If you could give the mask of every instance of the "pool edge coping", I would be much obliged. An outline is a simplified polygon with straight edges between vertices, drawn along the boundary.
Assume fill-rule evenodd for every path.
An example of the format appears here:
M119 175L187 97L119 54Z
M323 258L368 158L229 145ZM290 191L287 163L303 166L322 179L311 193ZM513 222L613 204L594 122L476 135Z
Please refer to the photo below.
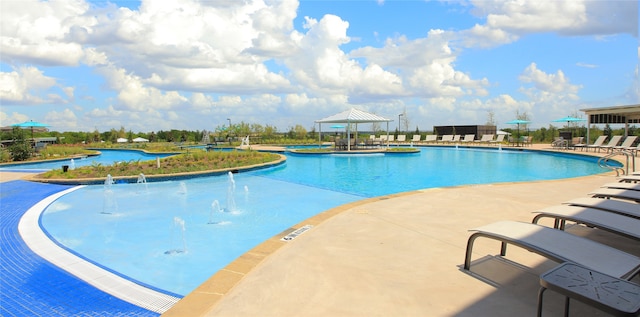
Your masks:
M82 280L99 290L139 307L161 314L168 310L178 302L180 298L156 291L133 282L83 259L59 246L46 235L40 226L39 220L46 207L60 197L84 187L83 185L70 188L51 195L40 201L28 209L21 217L18 224L18 231L21 238L32 251L46 261Z

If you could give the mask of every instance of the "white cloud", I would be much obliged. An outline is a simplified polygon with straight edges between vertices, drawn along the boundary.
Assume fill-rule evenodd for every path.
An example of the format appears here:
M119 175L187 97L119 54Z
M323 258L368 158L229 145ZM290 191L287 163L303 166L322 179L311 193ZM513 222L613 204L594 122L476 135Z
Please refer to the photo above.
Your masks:
M0 44L2 48L3 60L13 62L21 61L43 65L77 65L83 56L82 46L77 43L68 41L66 37L74 26L89 23L90 18L82 17L89 7L85 2L80 0L62 1L50 1L46 2L30 0L24 1L3 1L0 13L0 28L2 32L0 36Z
M45 122L57 131L77 131L79 126L77 117L72 110L67 108L60 112L56 111L51 111L45 115Z
M111 117L118 117L123 116L124 112L120 110L116 110L112 105L110 105L106 108L96 108L87 113L93 118L97 118L100 120Z
M313 92L322 95L342 95L347 94L356 100L365 100L374 98L399 96L404 94L402 80L397 74L386 70L377 63L372 62L364 68L356 61L342 51L340 46L350 42L351 38L346 35L349 23L334 15L325 15L320 21L307 17L305 17L307 33L294 36L298 49L296 54L284 59L286 65L291 71L293 78L301 85Z
M402 91L407 95L430 97L443 96L462 96L468 94L486 95L487 91L483 88L488 85L488 79L474 80L469 75L455 69L454 65L456 58L454 51L450 48L449 43L454 37L453 33L440 30L431 30L426 38L421 38L413 40L409 40L404 37L386 40L384 47L380 48L366 47L354 50L349 55L366 58L370 63L378 64L397 71L393 80L388 80L385 85L389 86L391 82L397 86L404 84L402 89L395 89L395 93Z
M598 66L598 65L587 63L582 62L578 62L577 64L576 62L576 66L580 67L589 68L597 68Z
M537 67L545 64L541 59L527 67L519 77L522 85L521 90L492 95L490 89L501 86L490 84L489 79L512 80L517 78L483 77L468 71L476 47L488 48L512 42L533 33L605 36L624 33L637 35L637 1L603 1L469 0L479 23L465 30L443 29L422 30L427 36L401 35L386 39L378 46L357 47L361 31L351 32L349 19L334 15L304 17L304 29L296 30L293 23L298 23L298 0L196 1L165 1L143 0L138 9L119 8L114 3L103 7L80 0L60 1L25 0L4 2L0 14L0 41L3 63L12 70L0 73L0 101L5 105L26 105L60 103L72 104L77 96L81 104L97 108L83 114L81 106L72 109L82 119L76 119L78 130L91 122L116 129L124 122L134 130L209 127L226 122L226 118L290 126L292 120L308 122L352 106L382 114L397 113L407 107L436 120L455 120L456 115L472 120L472 114L496 107L512 116L516 110L533 112L544 106L552 110L576 102L581 86L571 82L563 70L546 73ZM79 66L83 75L96 74L104 79L103 87L95 77L74 87L63 87L60 83L75 79L50 77L47 65ZM602 60L587 57L584 62L573 61L571 66L593 67ZM66 109L50 112L51 118L71 117ZM637 79L626 97L638 101ZM99 110L101 102L110 106Z
M519 0L509 1L473 1L477 9L487 12L486 25L493 29L505 29L518 34L533 32L539 32L572 29L578 28L587 22L586 9L586 3L582 1L537 1L533 0L523 1Z
M137 77L147 85L164 90L179 90L197 92L259 93L291 90L289 81L282 75L271 72L262 62L273 58L291 54L294 47L290 38L298 2L293 0L270 2L257 0L244 2L215 3L191 1L144 1L137 12L125 8L109 11L99 18L101 23L88 28L90 42L98 47L93 51L88 51L87 63L104 64L107 59L114 66Z
M470 0L474 7L473 12L477 15L486 19L485 24L477 24L470 29L461 32L465 45L475 47L490 47L512 42L527 34L536 33L553 32L563 35L609 35L623 33L627 33L637 37L638 33L638 2L629 0L613 1L572 0L566 1L510 0Z
M35 67L29 66L17 67L14 71L8 72L0 72L0 103L7 105L31 105L49 103L64 103L73 98L73 93L74 89L71 87L62 87L56 83L56 79L44 75L42 71ZM51 92L51 88L61 88L66 97L65 98L56 93Z
M549 74L539 69L535 63L531 63L523 72L519 77L520 82L531 85L522 87L518 90L527 97L527 101L532 105L532 112L535 111L538 115L549 118L554 118L568 115L568 109L574 109L576 102L580 99L578 93L582 86L572 84L561 69L554 74Z
M440 30L430 30L425 38L421 38L410 40L403 36L386 39L384 47L380 48L369 47L364 47L356 49L350 52L350 56L355 57L363 57L372 62L380 65L383 67L395 67L408 68L420 66L430 63L435 60L452 57L453 52L448 43L455 37L453 33Z
M574 97L581 87L578 85L574 85L569 82L569 78L567 78L562 70L558 70L555 74L548 74L538 68L536 63L531 63L523 72L519 77L519 80L525 83L532 83L536 89L540 91L560 94L574 95Z
M119 102L116 106L124 110L141 111L145 111L149 109L171 109L177 107L184 106L188 99L176 91L165 91L152 87L146 86L140 77L132 74L127 74L124 69L119 69L111 66L99 68L99 70L105 77L110 87L118 92L117 98Z
M2 111L0 111L0 126L6 126L27 121L30 118L27 115L15 112L12 112L10 115Z

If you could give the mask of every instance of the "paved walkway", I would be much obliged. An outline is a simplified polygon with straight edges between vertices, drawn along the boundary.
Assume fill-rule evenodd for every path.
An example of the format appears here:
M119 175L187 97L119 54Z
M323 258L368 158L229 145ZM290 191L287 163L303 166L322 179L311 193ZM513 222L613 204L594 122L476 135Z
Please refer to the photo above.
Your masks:
M0 178L0 231L2 235L0 242L0 315L5 316L157 316L158 314L125 302L97 289L85 282L49 263L31 251L23 241L18 231L18 224L22 216L28 209L41 200L53 194L69 188L68 186L36 183L13 179L24 177L29 174L2 172Z

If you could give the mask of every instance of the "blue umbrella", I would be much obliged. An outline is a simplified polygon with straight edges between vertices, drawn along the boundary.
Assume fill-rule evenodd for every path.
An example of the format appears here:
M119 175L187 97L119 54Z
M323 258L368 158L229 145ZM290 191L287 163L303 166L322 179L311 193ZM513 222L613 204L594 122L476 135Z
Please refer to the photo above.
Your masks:
M31 120L30 121L26 121L21 123L13 124L12 127L29 128L44 128L49 127L49 125Z
M341 125L332 125L331 128L336 129L341 129L346 127L342 125ZM338 133L336 130L336 138L338 134Z
M11 125L13 127L26 128L30 128L31 130L31 136L33 140L33 134L34 128L38 128L43 129L49 127L49 125L47 124L41 123L36 121L30 120L31 121L26 121L24 122Z
M551 122L567 122L567 127L569 127L569 123L571 122L575 122L586 121L586 119L578 118L570 116L566 116L566 117L554 120Z
M527 124L531 122L526 120L520 119L516 119L510 121L506 123L509 124L517 124L517 141L519 146L519 141L520 137L519 132L519 125L522 124Z
M530 121L519 119L514 119L516 120L512 120L508 122L505 123L508 124L518 124L516 125L522 124L526 124L530 123Z
M570 116L568 116L566 117L554 120L551 122L567 122L567 123L571 122L575 122L586 121L586 119L578 118Z

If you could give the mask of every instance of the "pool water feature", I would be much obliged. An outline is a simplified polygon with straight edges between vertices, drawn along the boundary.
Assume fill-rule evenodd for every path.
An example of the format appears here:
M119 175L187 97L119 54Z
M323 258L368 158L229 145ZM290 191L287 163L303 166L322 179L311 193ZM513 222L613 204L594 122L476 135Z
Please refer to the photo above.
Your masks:
M325 210L364 198L433 187L576 177L604 172L596 163L596 159L575 155L498 150L438 148L426 148L415 154L325 155L303 155L289 154L285 164L268 169L236 174L192 179L180 182L172 181L149 183L146 191L135 190L136 184L113 184L110 189L117 204L117 211L108 214L102 213L98 203L104 199L103 186L88 186L63 196L48 207L41 217L41 227L59 244L86 259L145 285L173 294L186 295L216 272L253 247L292 226ZM185 252L166 252L180 249ZM237 192L236 187L246 189Z

